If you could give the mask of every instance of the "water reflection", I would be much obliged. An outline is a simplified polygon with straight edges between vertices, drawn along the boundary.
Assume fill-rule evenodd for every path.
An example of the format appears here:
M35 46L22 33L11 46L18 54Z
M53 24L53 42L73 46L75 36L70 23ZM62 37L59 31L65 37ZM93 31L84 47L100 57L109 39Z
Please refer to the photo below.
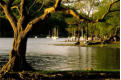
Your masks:
M61 44L66 42L61 42L65 40L63 39L59 39L55 41L54 39L54 41L50 39L41 38L39 39L32 39L32 38L28 40L27 53L27 62L31 64L32 66L33 67L38 70L87 70L88 67L92 68L94 70L111 70L120 69L120 49L116 48L96 48L88 47L70 46L56 46L52 44ZM6 39L2 38L4 39L0 39L0 67L8 61L8 53L11 47L10 47L12 44L12 40L14 39ZM10 45L9 47L7 46Z
M109 70L114 69L119 69L120 67L120 56L119 52L120 53L119 49L113 48L99 48L83 47L79 47L74 50L75 49L69 49L68 58L68 63L69 67L72 67L72 69L77 70L87 70L88 67L92 68L94 70L102 70L102 69L104 70L111 69Z

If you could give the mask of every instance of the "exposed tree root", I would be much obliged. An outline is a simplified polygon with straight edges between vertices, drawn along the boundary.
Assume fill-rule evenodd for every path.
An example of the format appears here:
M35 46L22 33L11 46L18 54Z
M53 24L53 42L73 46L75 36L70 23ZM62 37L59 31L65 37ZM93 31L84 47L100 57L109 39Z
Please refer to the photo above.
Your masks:
M13 72L16 71L14 72L23 71L36 71L25 61L24 60L24 64L20 64L17 62L15 61L17 61L15 56L9 60L7 64L3 66L0 72L0 73L5 74L8 72Z

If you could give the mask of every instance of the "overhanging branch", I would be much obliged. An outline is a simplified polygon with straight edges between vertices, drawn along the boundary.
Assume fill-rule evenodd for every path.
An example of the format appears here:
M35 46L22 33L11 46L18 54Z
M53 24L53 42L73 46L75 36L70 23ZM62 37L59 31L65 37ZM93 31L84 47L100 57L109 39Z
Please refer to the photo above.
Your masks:
M56 0L56 1L55 5L49 8L46 8L44 11L43 15L40 16L36 18L29 22L27 26L24 31L25 35L26 34L32 29L33 25L37 23L38 21L43 20L47 17L48 14L51 14L55 12L58 7L58 5L59 7L62 0Z
M19 13L20 15L20 11L18 5L15 5L10 8L12 9L17 9L17 10Z
M109 13L117 11L118 10L111 11L111 7L116 3L120 1L121 0L117 0L113 2L109 5L109 7L107 11L102 17L101 19L97 19L96 22L100 22L101 20L101 22L105 20L104 19ZM119 9L119 11L120 11L120 10Z
M33 4L30 6L27 13L30 14L30 11L32 7L36 4L36 0L34 0Z
M61 7L60 8L60 4L62 0L56 0L56 2L54 6L49 8L46 8L44 11L43 15L40 16L36 18L29 22L27 26L24 31L26 33L28 33L32 28L34 24L41 20L43 20L50 14L54 13L58 11L61 11L65 13L66 14L70 14L77 18L80 22L88 21L89 23L90 20L83 17L77 14L74 10L71 9L67 10L69 9L65 9Z
M34 24L41 20L44 20L48 15L56 12L57 11L61 11L67 14L70 14L77 18L80 22L94 22L92 23L97 22L102 22L104 19L106 15L107 17L107 13L108 15L111 11L110 10L113 5L114 4L118 2L120 0L115 1L112 3L110 5L107 12L103 15L101 19L99 19L91 20L85 17L81 17L83 16L77 14L74 10L70 9L69 10L67 9L62 8L60 5L62 0L56 0L56 1L55 5L49 8L46 8L44 11L43 15L40 16L36 18L29 22L27 26L24 31L25 34L29 32L32 28Z
M38 15L36 14L39 13L43 7L44 5L44 0L43 1L41 7L34 13L30 16Z

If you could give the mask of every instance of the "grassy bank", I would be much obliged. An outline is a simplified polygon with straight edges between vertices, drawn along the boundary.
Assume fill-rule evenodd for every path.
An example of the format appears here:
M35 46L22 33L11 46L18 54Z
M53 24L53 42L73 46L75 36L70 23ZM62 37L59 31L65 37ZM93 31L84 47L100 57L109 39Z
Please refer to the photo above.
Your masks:
M102 47L115 48L120 48L120 44L98 44L96 45L87 45L87 47Z
M85 42L80 42L80 44L78 45L75 44L76 42L71 43L65 42L65 44L55 44L53 45L60 46L75 46L88 47L102 47L115 48L120 48L120 42L115 42L108 44L97 44L87 45L83 43ZM94 41L93 43L95 43Z
M0 80L91 80L89 79L94 80L107 80L118 79L116 80L120 79L120 72L118 71L40 71L32 72L28 72L22 71L24 72L10 72L5 75L1 75L0 78Z

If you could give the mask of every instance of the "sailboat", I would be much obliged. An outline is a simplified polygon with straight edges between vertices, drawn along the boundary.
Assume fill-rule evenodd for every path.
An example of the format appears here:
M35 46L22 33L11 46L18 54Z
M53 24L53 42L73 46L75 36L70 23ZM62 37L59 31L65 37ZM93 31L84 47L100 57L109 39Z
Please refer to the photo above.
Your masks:
M50 31L49 29L49 35L45 38L51 38Z
M71 41L74 41L76 39L75 35L76 37L76 32L75 28L72 28L72 35L73 36L69 37Z
M36 35L34 38L38 38Z
M52 37L51 38L55 40L56 39L58 38L58 29L55 27L53 30Z

